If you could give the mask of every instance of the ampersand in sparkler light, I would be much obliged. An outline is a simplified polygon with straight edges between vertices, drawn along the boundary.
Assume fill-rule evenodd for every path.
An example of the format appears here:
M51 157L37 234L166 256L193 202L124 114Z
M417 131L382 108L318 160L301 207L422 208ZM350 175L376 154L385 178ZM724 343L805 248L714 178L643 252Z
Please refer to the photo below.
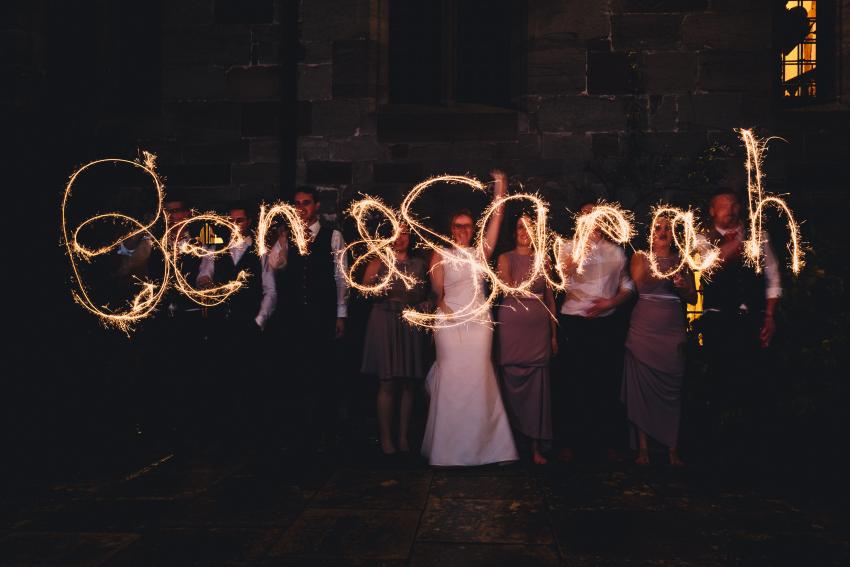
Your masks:
M354 219L360 239L349 244L337 256L337 260L349 286L366 295L378 294L387 289L395 278L402 281L407 289L411 289L420 282L414 277L396 267L396 256L392 246L403 230L403 224L399 222L397 213L377 198L367 197L353 203L347 213ZM354 277L361 266L370 262L374 255L386 268L384 275L372 284L362 284ZM382 218L374 234L370 233L367 222L371 211L377 212ZM354 260L347 271L343 263L346 254L365 245L367 249L365 253L353 256ZM379 235L380 228L382 223L389 223L391 230L387 238Z
M788 246L791 258L791 269L794 274L798 274L803 266L803 254L800 248L800 236L799 227L788 204L782 199L774 195L766 195L763 189L762 182L764 176L761 169L763 157L768 143L772 138L760 140L748 129L740 129L739 133L745 146L747 155L746 159L748 207L750 225L749 230L749 238L744 244L744 250L746 255L756 272L760 273L762 269L762 255L764 237L763 220L765 207L772 206L785 214L788 230L790 236Z

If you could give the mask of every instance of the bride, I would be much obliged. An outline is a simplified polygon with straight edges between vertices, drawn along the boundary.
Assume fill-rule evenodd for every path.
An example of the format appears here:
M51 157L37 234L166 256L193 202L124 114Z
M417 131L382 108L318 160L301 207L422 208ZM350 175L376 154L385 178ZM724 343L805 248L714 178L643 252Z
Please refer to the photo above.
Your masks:
M489 309L472 310L470 314L446 324L445 317L460 310L467 312L484 302L483 277L478 263L488 261L494 250L503 214L501 207L492 216L485 232L485 258L478 257L471 245L475 222L468 211L457 211L451 218L451 233L454 249L434 252L431 262L431 284L437 300L438 313L444 317L435 325L436 360L428 374L426 382L431 397L422 451L432 466L469 466L518 460L517 453L502 401L491 358L493 329ZM491 171L494 183L494 200L507 194L507 179L503 171Z

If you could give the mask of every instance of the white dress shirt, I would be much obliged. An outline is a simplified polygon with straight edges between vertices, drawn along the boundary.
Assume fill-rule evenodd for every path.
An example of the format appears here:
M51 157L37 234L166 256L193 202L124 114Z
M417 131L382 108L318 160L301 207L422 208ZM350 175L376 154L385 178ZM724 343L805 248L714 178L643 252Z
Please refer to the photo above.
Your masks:
M624 289L634 293L634 285L626 269L627 261L625 254L621 248L603 238L591 243L582 273L573 272L569 277L566 289L566 298L559 312L566 315L586 316L587 310L591 308L595 299L611 299ZM573 242L569 241L561 249L561 261L566 264L567 258L572 252ZM615 307L599 314L599 317L609 316L614 313Z
M346 256L342 253L345 243L340 230L333 229L331 237L331 248L330 252L333 256L334 266L334 277L336 289L337 318L347 318L348 285L344 274L348 271L348 261ZM268 263L274 271L285 268L289 251L288 243L281 245L279 239L268 253ZM308 226L308 238L314 238L322 227L318 220Z
M274 312L277 302L277 294L273 270L267 258L261 258L262 271L261 277L263 296L255 322L260 328L264 328L265 324ZM253 244L252 236L246 236L241 245L233 246L229 251L234 265L238 264L244 254ZM214 278L215 263L212 255L203 256L199 269L198 282L203 277Z
M781 297L782 293L781 278L778 260L769 242L769 237L767 232L763 230L761 241L762 245L761 254L763 261L763 269L765 277L766 299L773 299ZM741 244L744 240L744 235L745 231L743 226L739 224L738 228L724 229L714 226L715 230L722 236L737 231L736 240ZM703 233L698 236L698 248L708 244L708 239Z

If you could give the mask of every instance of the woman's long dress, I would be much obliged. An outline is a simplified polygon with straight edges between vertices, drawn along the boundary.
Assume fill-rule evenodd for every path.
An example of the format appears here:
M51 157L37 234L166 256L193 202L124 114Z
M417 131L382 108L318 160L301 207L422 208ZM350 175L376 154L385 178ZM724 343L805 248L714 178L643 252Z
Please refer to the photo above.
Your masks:
M403 310L425 300L425 286L426 268L424 260L418 257L410 257L406 260L397 262L396 267L403 272L416 278L421 283L408 290L401 280L393 280L385 296L374 303L371 310L367 327L361 371L366 374L375 375L381 380L387 380L395 378L421 378L425 376L426 334L421 328L407 323L402 317ZM383 266L378 273L379 278L386 274L387 267Z
M502 391L510 421L515 429L532 439L547 440L552 438L549 364L551 353L551 316L545 303L546 282L541 275L529 288L535 297L523 297L509 296L504 299L497 312L498 325L497 332L499 348L498 357ZM516 282L523 281L531 271L533 256L507 252L512 276Z
M621 398L625 404L631 428L632 448L636 447L636 427L667 447L676 447L679 431L682 381L685 367L686 325L680 298L675 293L671 279L652 279L642 284L637 284L639 296L632 314L626 342L624 373ZM658 258L659 265L662 270L667 270L678 263L678 258Z
M488 308L479 313L467 316L458 324L454 321L438 321L434 333L436 348L436 359L425 381L431 397L422 450L430 464L438 466L470 466L517 460L517 453L509 423L505 412L491 358L493 330ZM475 266L475 257L471 249L456 248L443 254L444 302L456 313L468 305L479 306L484 302L482 274ZM467 262L452 259L450 255L468 258Z

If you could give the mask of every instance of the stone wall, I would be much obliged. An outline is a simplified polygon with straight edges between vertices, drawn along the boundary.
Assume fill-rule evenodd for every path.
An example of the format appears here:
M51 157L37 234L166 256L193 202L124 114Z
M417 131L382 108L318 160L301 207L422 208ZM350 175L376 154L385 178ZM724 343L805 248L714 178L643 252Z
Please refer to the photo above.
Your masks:
M10 64L19 74L6 100L14 113L28 106L35 115L50 105L65 115L87 103L85 136L99 141L86 146L90 152L119 153L137 147L154 150L171 190L185 192L204 208L233 199L266 200L288 195L295 183L310 183L328 191L325 213L358 191L377 193L396 201L405 188L429 175L446 172L486 175L491 166L501 166L561 207L594 197L619 200L628 206L645 206L661 198L684 201L718 183L740 183L743 168L733 127L758 127L762 133L784 136L790 143L777 146L768 164L772 182L797 192L835 186L850 154L846 132L850 68L847 1L837 7L839 102L803 110L784 110L774 97L778 61L772 52L774 18L768 0L525 0L517 59L522 61L513 109L458 106L399 111L386 107L387 2L383 0L178 0L160 3L161 101L155 115L127 116L102 111L89 94L101 87L90 82L66 110L61 105L70 95L56 95L38 73L57 74L44 52L57 49L54 27L43 22L80 16L70 29L108 11L104 2L85 3L86 10L53 8L42 2L3 33ZM298 13L298 42L291 51L280 46L288 39L284 18ZM110 64L90 55L87 81L108 73ZM80 139L81 132L63 124L68 139ZM107 41L97 49L108 52L114 47ZM292 98L286 90L287 80L294 83ZM289 113L297 117L289 124L281 118Z
M514 112L432 109L400 114L381 108L381 15L378 2L315 0L301 3L303 58L299 74L299 100L310 108L311 130L298 138L298 181L349 191L353 189L387 195L393 201L404 188L428 175L445 172L485 175L491 165L501 165L557 204L573 206L587 198L617 199L630 206L645 207L659 199L692 202L694 190L703 194L718 183L740 184L744 173L734 127L756 127L764 134L786 135L790 143L771 164L772 180L782 187L795 170L807 171L813 163L838 163L837 154L848 151L847 142L834 125L837 106L817 113L783 110L774 98L777 64L773 49L773 16L769 2L626 0L537 0L526 2L527 23L522 47L526 72ZM827 155L817 155L810 139L834 141ZM836 116L846 119L846 108Z
M195 202L211 207L233 199L253 201L275 199L280 193L280 141L279 116L281 101L281 76L279 62L279 32L277 3L272 0L241 2L234 0L184 0L163 3L162 40L162 113L149 135L140 137L139 146L152 148L159 156L159 162L169 188L187 194Z

